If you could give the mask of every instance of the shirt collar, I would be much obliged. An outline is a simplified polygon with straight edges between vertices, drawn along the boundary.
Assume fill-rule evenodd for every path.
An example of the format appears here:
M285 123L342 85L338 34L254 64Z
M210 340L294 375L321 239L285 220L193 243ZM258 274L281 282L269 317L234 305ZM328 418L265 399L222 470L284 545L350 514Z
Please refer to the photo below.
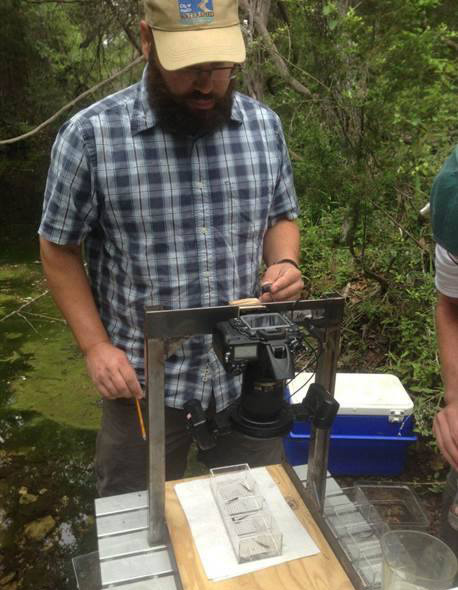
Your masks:
M157 123L156 115L149 105L147 86L147 71L148 65L144 69L141 80L137 86L137 95L134 104L131 120L131 130L133 135L154 127ZM238 93L235 91L231 114L231 121L241 124L243 121L243 115L238 98Z

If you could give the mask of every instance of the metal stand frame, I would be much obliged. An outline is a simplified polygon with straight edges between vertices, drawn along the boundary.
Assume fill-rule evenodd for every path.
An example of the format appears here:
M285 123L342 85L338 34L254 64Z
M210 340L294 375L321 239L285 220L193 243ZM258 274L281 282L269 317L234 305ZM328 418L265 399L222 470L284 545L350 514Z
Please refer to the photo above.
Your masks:
M153 308L147 308L145 314L145 355L149 425L149 462L148 466L149 528L149 539L151 544L162 542L166 533L165 514L165 444L164 421L164 361L173 351L178 342L195 335L212 333L216 323L237 317L246 312L253 311L250 307L231 306L177 310L160 310ZM333 395L334 391L344 300L339 297L316 300L302 300L295 302L270 303L262 306L268 312L288 313L294 322L304 325L311 323L322 342L322 351L318 361L317 373L315 381L323 386ZM309 502L315 512L321 513L323 509L329 446L329 432L312 428L308 465L307 487Z

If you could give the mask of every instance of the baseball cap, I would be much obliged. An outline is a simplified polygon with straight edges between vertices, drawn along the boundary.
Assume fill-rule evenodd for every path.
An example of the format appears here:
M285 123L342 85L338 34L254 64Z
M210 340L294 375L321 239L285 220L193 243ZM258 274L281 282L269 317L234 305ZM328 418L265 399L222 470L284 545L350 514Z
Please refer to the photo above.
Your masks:
M145 14L145 19L152 30L158 57L161 64L166 70L174 70L201 63L214 62L227 62L242 63L246 56L246 51L239 20L237 0L190 0L186 1L178 0L144 0Z
M433 183L430 199L431 211L431 217L433 237L435 241L452 254L458 255L458 146L456 146L436 177Z

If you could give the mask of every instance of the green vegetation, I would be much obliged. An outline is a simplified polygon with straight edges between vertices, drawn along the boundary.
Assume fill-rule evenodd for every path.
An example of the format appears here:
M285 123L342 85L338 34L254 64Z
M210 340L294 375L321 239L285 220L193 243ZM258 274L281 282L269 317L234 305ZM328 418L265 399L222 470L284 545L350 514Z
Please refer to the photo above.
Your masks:
M46 289L38 260L22 260L25 255L36 254L30 246L19 253L20 263L3 263L0 267L0 318L5 318L0 325L0 333L2 337L2 355L0 363L0 379L3 386L0 395L0 405L9 407L9 411L36 412L45 419L52 420L76 428L97 430L100 412L96 405L98 397L86 374L83 361L66 324L61 317ZM7 317L11 313L21 308L20 312Z
M341 370L391 372L397 375L414 398L418 431L430 442L432 418L440 402L442 388L437 360L433 313L435 299L433 253L429 224L419 219L419 211L427 202L432 180L456 141L458 122L456 115L458 18L452 2L437 0L390 0L386 2L308 2L288 0L270 30L293 75L309 89L310 96L301 96L279 80L271 60L265 60L266 75L271 77L265 99L281 114L293 157L298 192L302 206L303 268L309 294L315 296L336 290L347 297L341 364Z

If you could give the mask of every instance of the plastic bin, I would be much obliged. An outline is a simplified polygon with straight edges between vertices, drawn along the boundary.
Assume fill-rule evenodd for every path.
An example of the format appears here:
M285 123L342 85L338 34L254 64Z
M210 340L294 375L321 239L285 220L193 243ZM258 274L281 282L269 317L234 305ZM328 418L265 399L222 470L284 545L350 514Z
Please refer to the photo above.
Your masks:
M340 405L339 411L331 431L331 436L328 469L332 475L399 475L405 467L408 446L417 440L413 432L413 403L398 378L389 374L360 374L338 373L336 377L335 396ZM287 459L292 466L307 463L310 434L310 424L296 421L290 433L284 437L284 446ZM292 402L297 403L301 401L313 379L311 373L300 373L289 385Z
M415 493L409 486L403 485L387 485L359 482L354 486L357 491L355 495L366 499L368 504L372 505L383 520L389 527L392 530L396 528L407 529L414 529L428 531L429 525L429 520L420 502Z
M281 555L283 536L276 523L260 491L247 463L210 469L211 476L210 483L214 498L219 510L238 562L241 563Z

